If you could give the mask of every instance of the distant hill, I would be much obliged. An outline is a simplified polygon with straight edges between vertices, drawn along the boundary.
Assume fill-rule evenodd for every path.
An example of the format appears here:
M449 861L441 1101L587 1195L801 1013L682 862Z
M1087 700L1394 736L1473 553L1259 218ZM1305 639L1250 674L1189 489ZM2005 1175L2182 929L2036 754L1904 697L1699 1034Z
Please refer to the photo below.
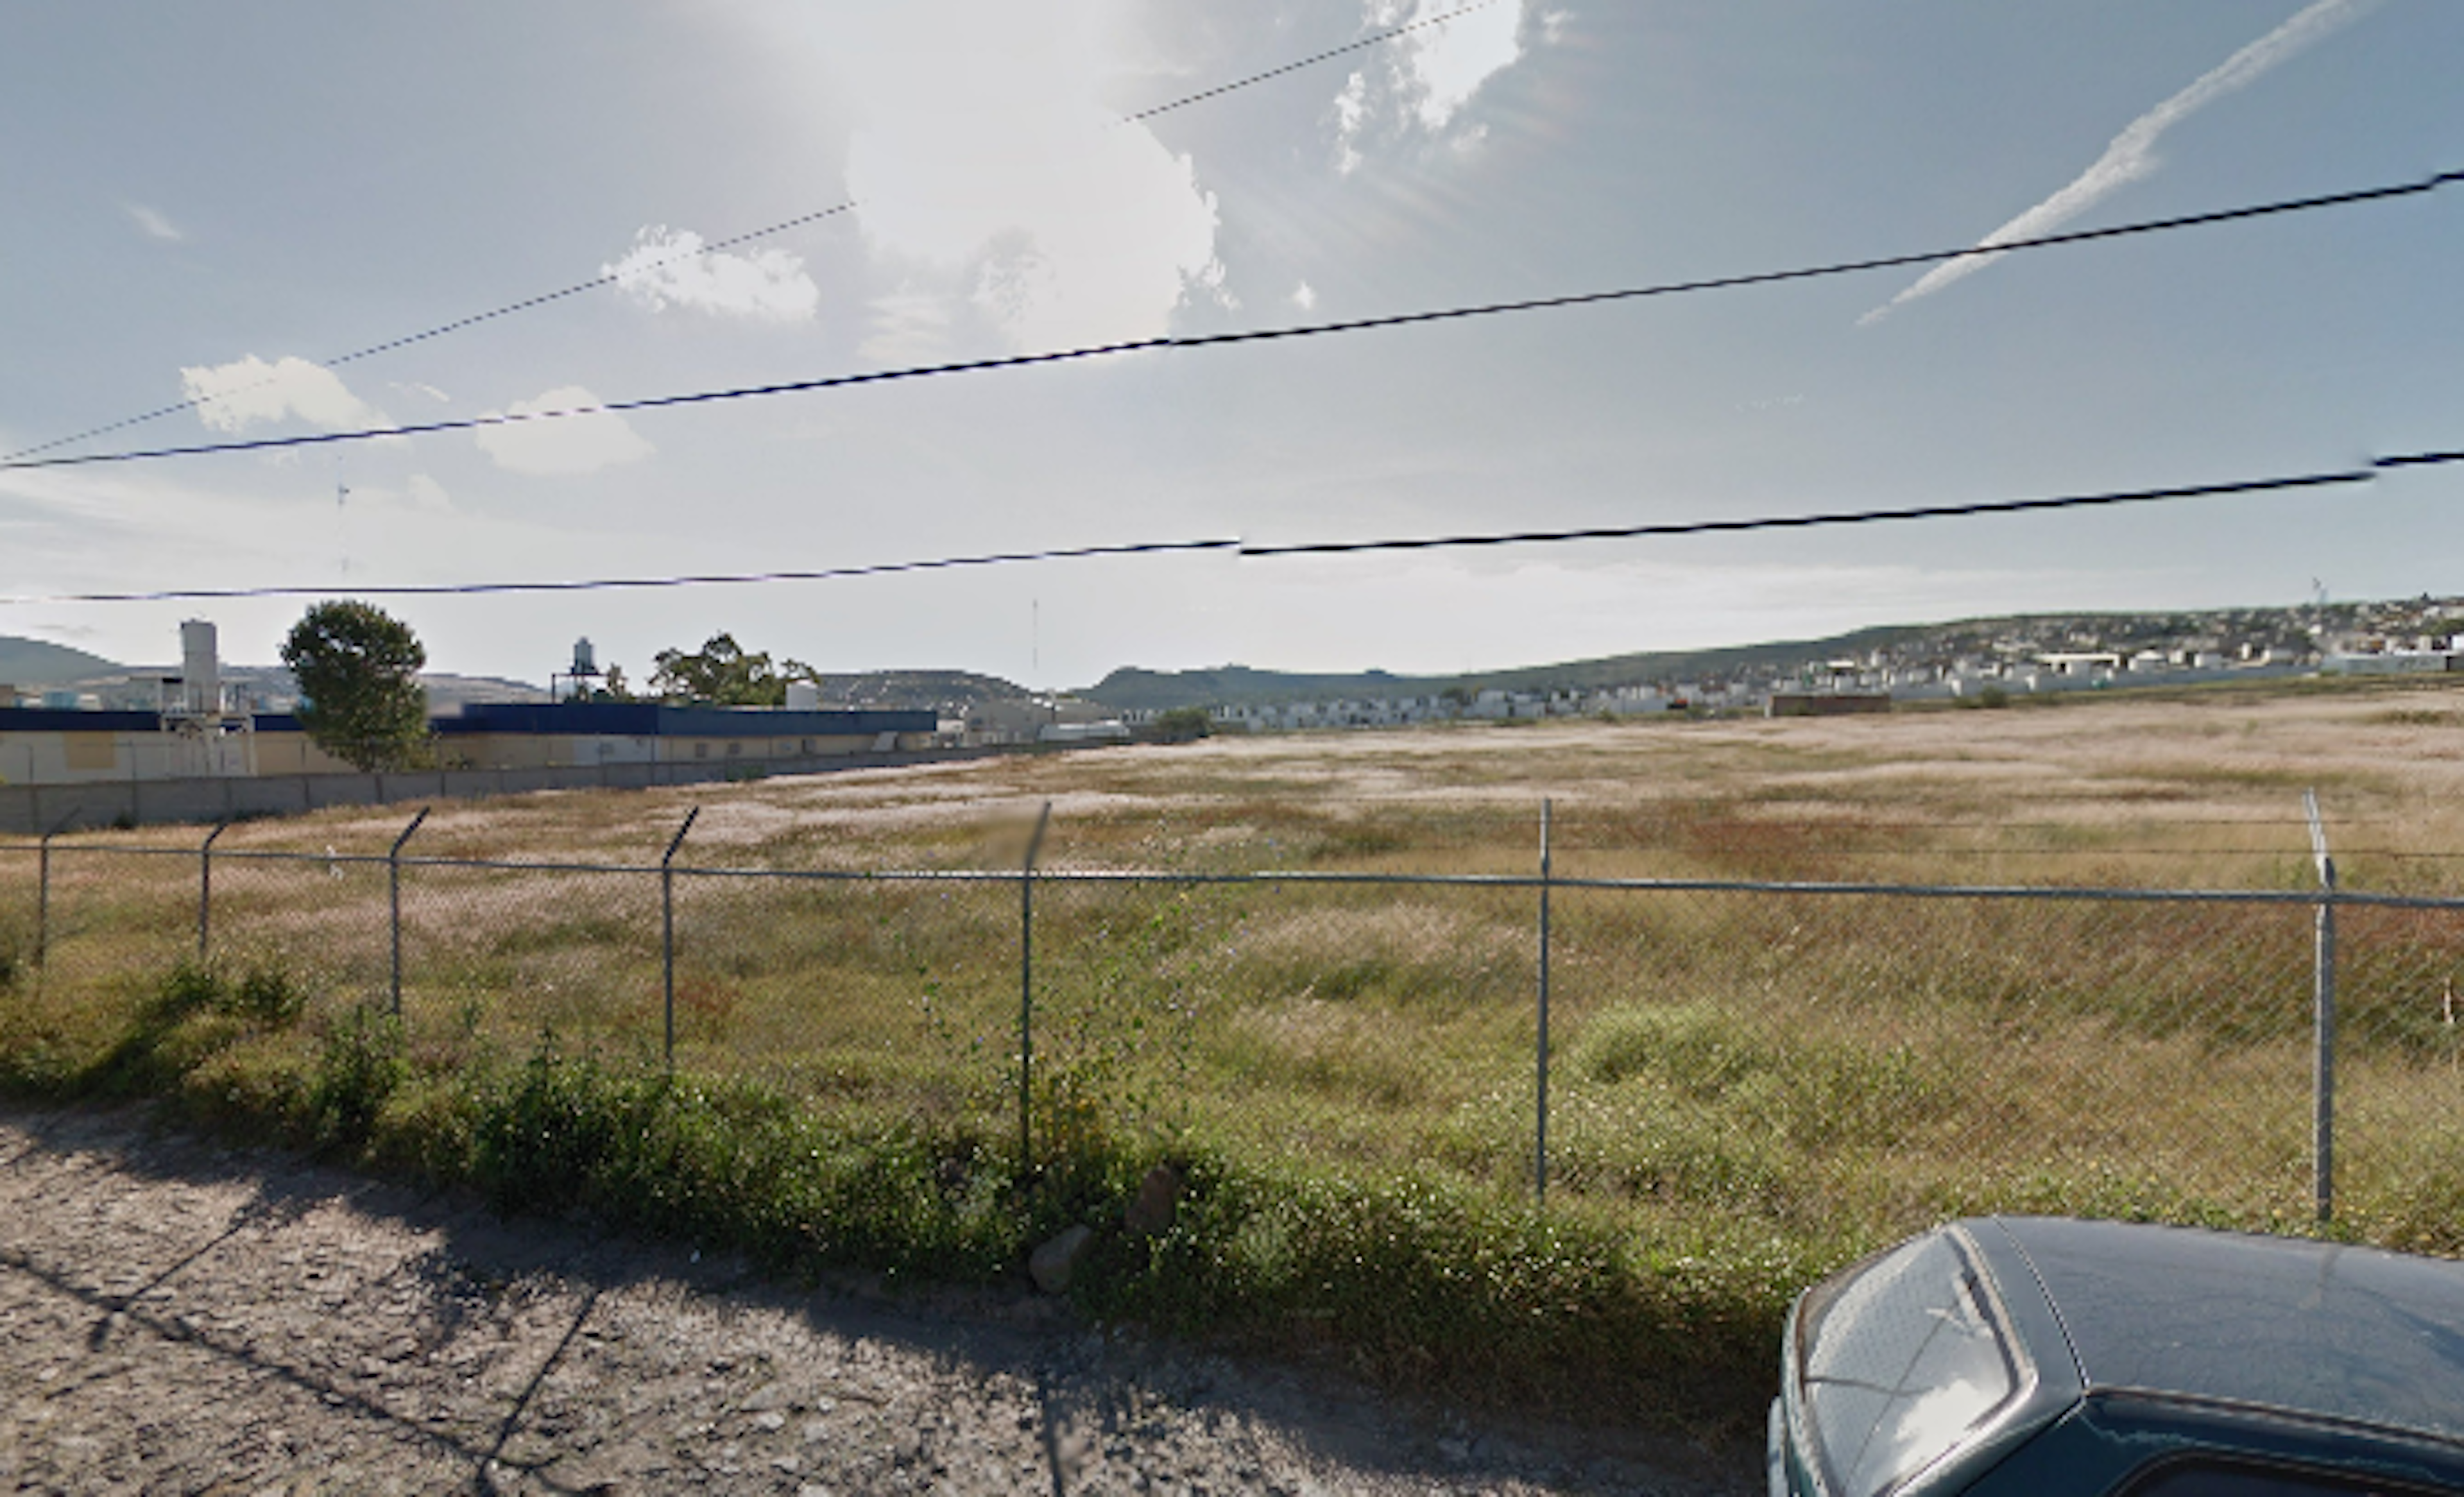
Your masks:
M1280 701L1436 694L1451 687L1518 691L1599 690L1790 666L1810 658L1859 654L1928 633L1924 626L1888 626L1815 640L1775 642L1699 650L1640 652L1565 663L1452 675L1405 676L1375 670L1354 673L1299 673L1258 670L1242 666L1169 672L1120 668L1077 694L1114 709L1158 711L1181 706L1242 705Z
M19 637L0 636L0 684L20 686L63 685L97 676L121 673L124 668L105 658L75 649Z
M2132 652L2142 649L2305 653L2339 638L2442 639L2464 634L2464 599L2415 599L2174 611L2008 615L1935 624L1873 627L1829 637L1691 650L1637 652L1579 661L1449 675L1402 676L1380 671L1332 674L1273 671L1240 666L1176 671L1120 668L1077 694L1115 710L1158 711L1186 706L1234 706L1328 699L1435 695L1454 687L1529 692L1590 691L1729 680L1742 676L1786 674L1835 660L1887 656L1904 665L2060 649Z

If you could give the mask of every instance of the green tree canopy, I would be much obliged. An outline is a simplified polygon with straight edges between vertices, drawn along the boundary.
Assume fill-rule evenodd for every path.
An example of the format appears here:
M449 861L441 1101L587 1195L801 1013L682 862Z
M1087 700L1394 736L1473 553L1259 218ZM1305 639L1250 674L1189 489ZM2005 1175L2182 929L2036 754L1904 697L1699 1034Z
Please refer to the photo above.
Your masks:
M1214 726L1208 712L1202 707L1185 706L1169 709L1156 715L1152 724L1153 735L1165 742L1184 742L1211 736Z
M375 606L356 601L333 601L312 605L286 637L279 655L297 682L303 699L299 715L304 729L320 748L364 771L405 767L423 757L428 739L427 695L415 677L426 662L425 649L408 627Z
M669 699L696 700L723 705L776 706L784 704L786 684L791 680L819 681L819 671L792 658L775 664L767 652L747 653L728 632L713 635L698 651L660 650L654 658L655 669L649 684L652 694Z

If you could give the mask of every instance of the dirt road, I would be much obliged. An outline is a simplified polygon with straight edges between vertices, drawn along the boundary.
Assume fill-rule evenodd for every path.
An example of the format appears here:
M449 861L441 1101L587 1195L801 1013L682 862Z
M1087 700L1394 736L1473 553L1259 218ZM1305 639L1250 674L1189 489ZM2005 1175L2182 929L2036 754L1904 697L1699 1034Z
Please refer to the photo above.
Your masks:
M1726 1493L1758 1488L1749 1452L1705 1453L1663 1442L1538 1426L1484 1424L1392 1405L1325 1374L1245 1364L1089 1329L1054 1303L1023 1292L892 1297L855 1281L813 1292L757 1282L734 1262L597 1237L575 1225L501 1220L473 1201L379 1184L290 1158L151 1134L132 1114L0 1112L0 1486L37 1492L777 1492Z

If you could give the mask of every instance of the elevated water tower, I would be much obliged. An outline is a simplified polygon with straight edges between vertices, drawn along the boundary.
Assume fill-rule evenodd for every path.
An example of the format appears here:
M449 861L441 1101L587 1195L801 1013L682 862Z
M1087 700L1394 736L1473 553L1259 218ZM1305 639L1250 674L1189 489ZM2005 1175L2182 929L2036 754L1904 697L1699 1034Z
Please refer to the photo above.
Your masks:
M594 644L585 636L577 639L573 648L572 665L565 672L551 672L551 698L583 700L589 696L592 689L590 684L601 678L604 672L596 666ZM559 686L560 681L566 683L561 690Z

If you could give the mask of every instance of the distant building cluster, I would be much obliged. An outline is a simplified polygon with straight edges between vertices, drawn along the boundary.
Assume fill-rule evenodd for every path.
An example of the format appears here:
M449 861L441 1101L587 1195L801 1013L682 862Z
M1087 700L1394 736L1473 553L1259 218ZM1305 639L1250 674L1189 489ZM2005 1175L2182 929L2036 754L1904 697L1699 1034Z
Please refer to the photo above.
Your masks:
M222 678L211 624L183 625L183 671L150 681L155 699L148 708L105 707L95 693L40 693L31 701L11 687L0 687L0 784L41 785L351 773L352 766L321 749L305 732L292 699L244 701ZM565 699L525 702L463 701L429 721L438 768L525 770L717 761L786 769L852 755L923 751L936 746L938 720L930 710L713 707Z
M1951 701L2136 686L2148 687L2306 674L2464 673L2464 600L2424 598L2412 601L2173 615L2095 615L2030 619L2024 629L1956 626L1929 630L1848 657L1823 657L1754 669L1598 690L1455 690L1436 694L1223 703L1208 708L1212 720L1234 731L1277 732L1407 726L1448 721L1649 715L1672 711L1765 712L1776 715L1817 715L1882 709L1895 702ZM1155 714L1124 713L1133 731Z
M1457 720L1504 720L1657 714L1683 704L1683 698L1653 686L1594 691L1517 691L1487 689L1448 693L1365 697L1221 706L1209 709L1209 716L1219 725L1239 731L1272 732L1343 728L1398 727ZM1145 724L1155 713L1126 714L1133 727Z
M1460 685L1440 692L1214 703L1204 711L1216 731L1276 733L1407 727L1450 722L1647 716L1687 711L1817 715L1888 709L1893 704L2300 674L2464 673L2464 599L2410 601L2179 614L2051 616L1915 630L1858 653L1612 687L1525 690ZM847 756L961 748L1121 742L1171 728L1158 710L1118 710L1069 695L993 694L1014 689L987 678L964 677L965 698L921 709L870 704L959 673L916 672L862 682L868 705L824 708L814 683L791 682L783 708L722 707L610 699L586 688L600 675L586 639L550 697L514 682L463 682L429 726L440 768L530 770L714 762L783 769ZM304 732L285 676L222 668L210 623L183 624L177 673L122 675L79 688L21 691L0 683L0 786L347 773Z

